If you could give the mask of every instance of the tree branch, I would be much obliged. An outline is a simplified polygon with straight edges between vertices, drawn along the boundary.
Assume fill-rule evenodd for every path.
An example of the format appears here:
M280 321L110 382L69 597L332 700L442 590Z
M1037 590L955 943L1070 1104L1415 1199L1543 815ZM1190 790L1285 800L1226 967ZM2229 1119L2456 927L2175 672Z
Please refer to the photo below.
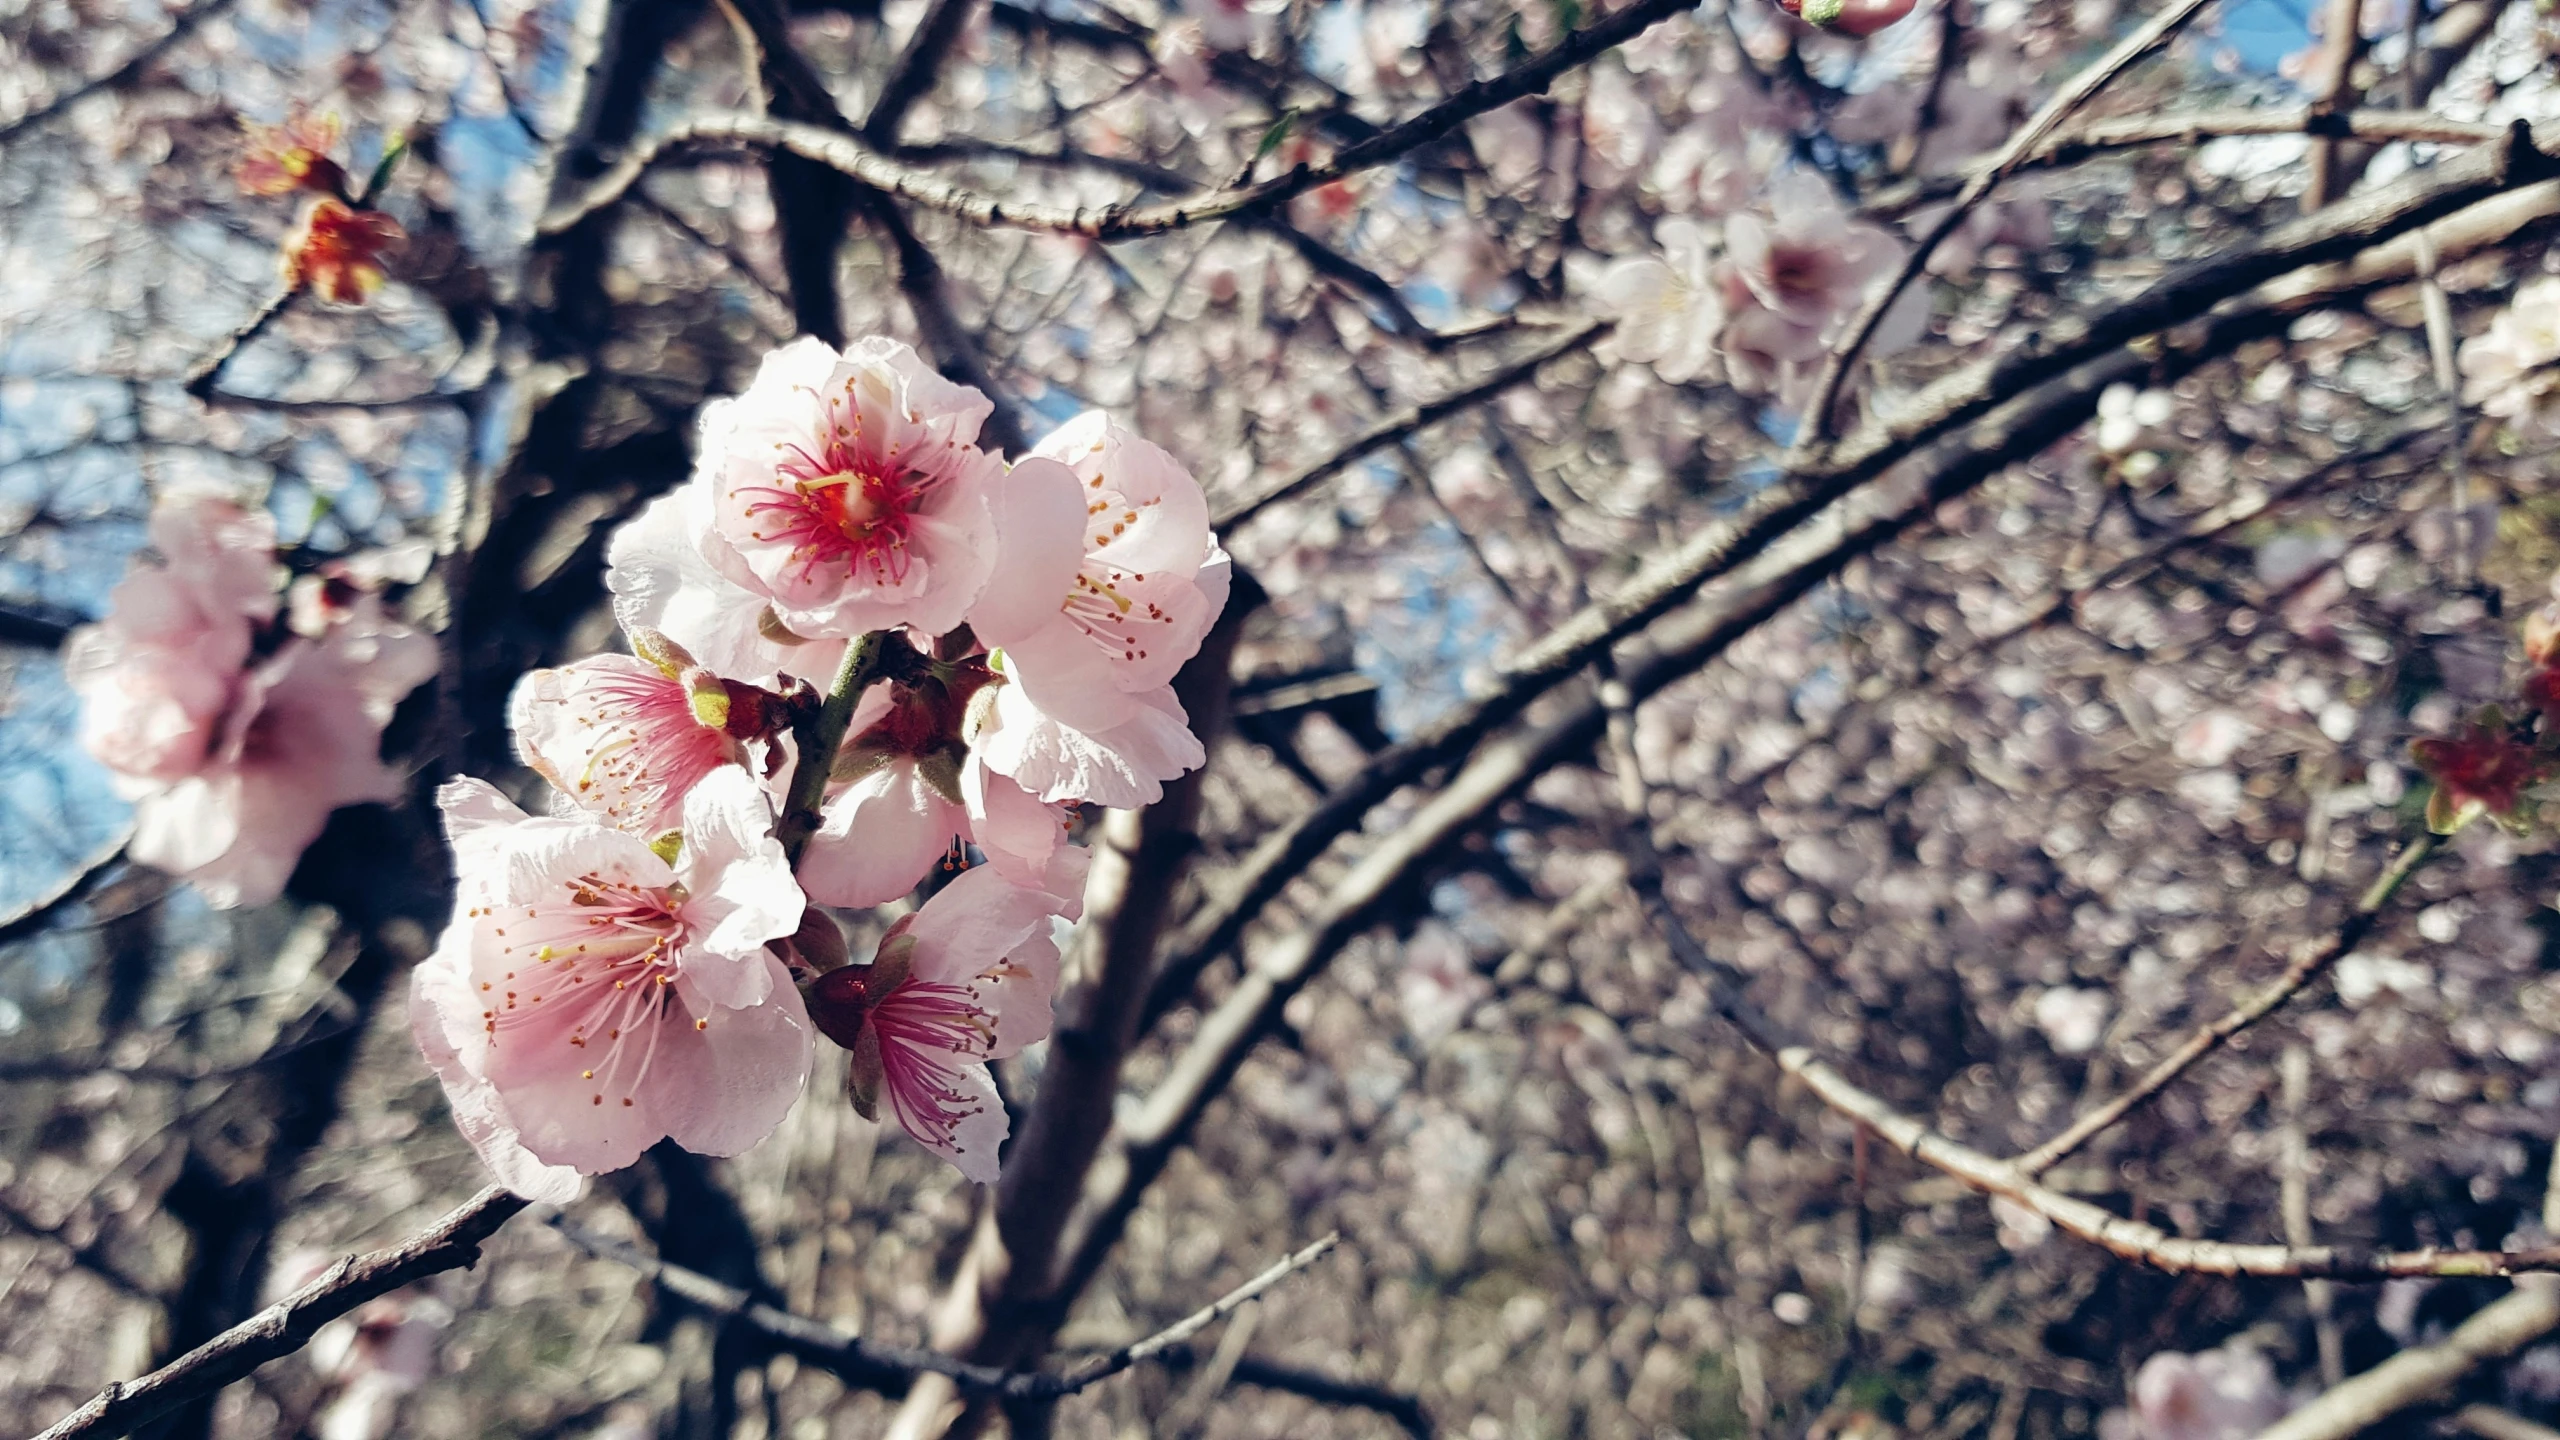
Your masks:
M2011 137L1988 166L1969 179L1947 211L1912 245L1895 275L1869 298L1825 361L1810 392L1813 397L1803 413L1799 454L1814 454L1829 436L1831 417L1850 368L1900 294L1923 270L1939 244L1966 222L1972 210L2061 124L2131 66L2162 45L2200 14L2212 0L2173 0L2166 8L2065 84Z
M1271 506L1290 499L1378 451L1526 381L1548 363L1589 348L1610 333L1612 324L1604 322L1581 328L1569 336L1508 365L1461 390L1381 420L1324 459L1270 485L1256 494L1223 506L1212 518L1212 527L1224 532L1247 522Z
M112 1383L35 1440L101 1440L122 1435L196 1397L208 1395L271 1360L298 1351L322 1325L381 1295L428 1276L475 1264L483 1242L528 1202L493 1185L399 1246L343 1259L300 1290L136 1381Z
M1011 1399L1054 1399L1073 1394L1146 1361L1182 1362L1172 1357L1193 1336L1315 1262L1338 1244L1339 1234L1330 1234L1277 1262L1217 1300L1168 1327L1062 1372L1012 1371L974 1364L937 1350L883 1344L848 1335L822 1323L752 1300L745 1291L651 1255L630 1244L553 1216L550 1226L587 1253L623 1264L662 1289L693 1306L744 1323L783 1350L854 1385L900 1395L920 1376L942 1376L964 1391Z
M543 216L540 231L551 234L611 203L669 148L712 141L743 142L778 148L833 168L885 194L980 225L1059 231L1108 241L1147 235L1274 208L1295 196L1392 161L1443 137L1478 115L1545 89L1556 77L1693 6L1693 0L1639 0L1636 4L1576 33L1543 54L1501 75L1475 82L1421 114L1345 147L1328 164L1300 166L1265 181L1240 184L1157 205L1137 206L1125 202L1094 208L1006 202L920 173L858 137L826 127L750 116L705 117L685 123L628 153L580 194Z
M2039 1175L2115 1124L2241 1032L2274 1011L2368 937L2403 884L2438 850L2438 838L2430 833L2413 840L2363 894L2347 922L2327 942L2298 956L2272 984L2193 1034L2130 1089L2085 1114L2059 1134L2012 1162L2022 1175Z

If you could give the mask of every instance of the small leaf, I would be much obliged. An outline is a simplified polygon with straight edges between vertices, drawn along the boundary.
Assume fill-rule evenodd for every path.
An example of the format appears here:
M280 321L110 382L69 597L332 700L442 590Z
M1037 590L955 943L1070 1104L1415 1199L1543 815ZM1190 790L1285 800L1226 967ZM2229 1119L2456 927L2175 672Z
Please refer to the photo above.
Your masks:
M356 199L359 206L369 206L387 184L398 163L409 149L409 138L404 134L393 138Z
M1292 107L1284 110L1262 137L1252 159L1257 163L1278 148L1292 131L1299 116L1298 108Z

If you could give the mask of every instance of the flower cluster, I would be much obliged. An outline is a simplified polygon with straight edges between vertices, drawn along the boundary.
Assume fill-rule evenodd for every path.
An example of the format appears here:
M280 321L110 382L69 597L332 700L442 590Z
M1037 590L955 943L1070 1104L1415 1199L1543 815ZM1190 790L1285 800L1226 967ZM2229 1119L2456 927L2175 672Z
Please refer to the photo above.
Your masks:
M1852 219L1827 181L1807 171L1792 171L1773 180L1759 204L1731 212L1717 225L1678 216L1664 220L1656 231L1664 254L1620 259L1599 275L1592 288L1598 305L1619 320L1614 344L1621 358L1648 364L1665 380L1678 384L1721 376L1745 394L1771 396L1790 409L1801 405L1822 361L1872 290L1890 278L1906 250L1902 241L1878 227ZM1870 344L1879 356L1907 347L1920 337L1929 312L1925 290L1906 289Z
M2490 706L2450 736L2413 740L2411 748L2417 767L2435 783L2425 815L2432 830L2447 835L2484 815L2505 823L2515 824L2526 791L2560 771L2560 600L2554 600L2527 617L2522 645L2529 668L2517 690L2521 715L2511 720L2503 706Z
M461 879L454 921L413 982L413 1024L465 1133L504 1182L527 1196L565 1197L585 1175L625 1166L663 1136L693 1151L732 1155L768 1134L803 1087L818 1034L849 1051L853 1103L897 1122L976 1181L992 1181L1007 1125L986 1066L1048 1035L1060 929L1080 916L1086 852L1069 841L1073 805L1139 806L1206 758L1170 685L1224 607L1229 573L1198 484L1173 457L1097 413L1076 418L1015 461L978 445L987 397L937 376L905 345L873 338L842 352L807 338L769 355L746 394L706 406L694 476L613 536L607 581L633 653L592 656L523 677L509 715L520 756L558 792L554 814L529 816L480 781L452 781L441 797ZM869 963L852 966L831 907L899 901L936 870L961 872L893 926Z
M234 179L245 193L265 198L304 192L309 195L281 255L284 283L335 305L363 305L387 278L381 257L406 238L398 223L369 204L369 195L350 191L347 173L332 155L343 131L335 116L313 116L298 109L281 124L272 126L243 121L246 143L234 166Z
M149 523L147 548L111 593L107 619L72 632L63 651L66 680L83 701L82 741L136 808L130 858L187 879L218 906L264 903L280 894L300 855L337 806L398 798L402 778L379 759L380 735L398 701L437 670L436 646L387 615L379 592L387 581L419 578L399 568L404 555L335 562L287 581L272 518L212 489L175 489L159 497Z

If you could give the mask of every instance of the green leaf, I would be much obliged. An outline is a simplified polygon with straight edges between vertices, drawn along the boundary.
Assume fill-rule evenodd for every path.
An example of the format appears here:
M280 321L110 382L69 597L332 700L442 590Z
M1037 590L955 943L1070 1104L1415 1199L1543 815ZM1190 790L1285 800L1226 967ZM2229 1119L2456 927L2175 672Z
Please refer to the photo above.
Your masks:
M368 208L387 184L396 166L409 148L409 138L404 134L393 138L356 198L356 205Z
M1291 107L1283 111L1262 137L1252 159L1257 162L1275 151L1292 131L1300 113L1297 108Z

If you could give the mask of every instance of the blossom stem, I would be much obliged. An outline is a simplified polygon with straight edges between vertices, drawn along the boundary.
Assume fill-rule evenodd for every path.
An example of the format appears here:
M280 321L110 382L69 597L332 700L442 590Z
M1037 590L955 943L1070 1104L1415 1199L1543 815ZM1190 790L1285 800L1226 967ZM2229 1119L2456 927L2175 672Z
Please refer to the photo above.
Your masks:
M818 828L829 775L860 695L872 680L882 646L879 632L857 635L849 644L821 706L814 716L795 721L792 729L798 756L785 807L776 829L794 865Z

